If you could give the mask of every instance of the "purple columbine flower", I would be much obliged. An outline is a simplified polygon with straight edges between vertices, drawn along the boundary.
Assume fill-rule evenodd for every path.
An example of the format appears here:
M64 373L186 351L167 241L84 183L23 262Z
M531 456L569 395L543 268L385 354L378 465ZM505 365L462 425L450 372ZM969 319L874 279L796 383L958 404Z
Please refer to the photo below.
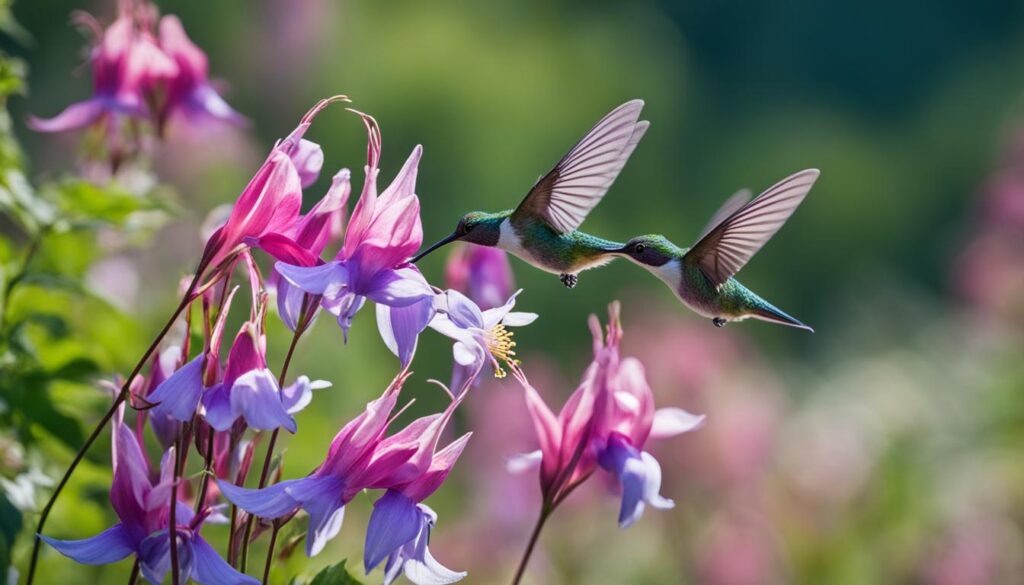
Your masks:
M152 584L160 585L171 566L168 529L169 505L173 480L171 470L174 459L173 448L163 456L159 480L153 484L148 461L137 438L122 421L123 409L114 424L113 453L114 476L110 494L111 504L121 522L97 535L83 540L60 540L41 535L41 539L64 555L82 564L101 565L113 563L133 555L137 556L143 576ZM198 533L211 510L206 509L197 517L185 502L179 502L176 508L176 540L178 548L179 573L183 582L191 579L203 585L230 585L257 584L257 580L237 572L225 562Z
M417 337L433 316L433 291L418 270L406 262L422 243L422 227L419 214L419 201L415 193L417 166L422 153L421 146L416 147L390 186L378 198L376 184L380 151L380 135L375 119L360 113L369 132L368 160L362 193L355 207L345 235L344 245L333 261L321 265L307 266L279 262L274 266L285 280L309 294L321 296L323 308L335 316L346 337L354 316L369 299L388 310L378 310L378 319L385 319L387 326L386 343L398 355L404 366L410 362L415 349Z
M231 348L223 380L205 392L202 397L206 422L217 431L226 431L241 417L251 429L270 430L282 427L293 433L298 429L292 414L308 404L314 384L304 377L282 392L277 379L267 366L265 356L266 337L255 322L247 322L242 327ZM318 381L316 387L321 388L329 386L326 382Z
M364 549L364 566L367 574L386 559L384 585L390 585L403 572L409 580L418 585L438 585L457 582L466 576L466 572L458 572L448 569L435 560L427 547L432 529L436 523L437 513L421 502L440 487L461 454L470 436L466 434L435 454L428 469L423 475L408 483L388 488L384 496L377 500L369 521Z
M558 416L551 411L537 392L519 371L516 375L524 389L527 404L541 450L511 459L509 469L517 472L539 466L542 492L546 501L556 502L589 477L598 466L615 475L622 489L619 525L624 529L639 519L648 505L658 509L672 508L675 503L660 495L661 469L655 458L642 449L649 438L666 438L694 430L702 424L705 417L672 407L655 410L653 393L647 382L643 365L635 358L620 359L619 348L622 336L618 303L613 303L609 308L610 318L607 334L603 339L600 325L595 316L590 317L590 326L594 340L594 360L586 371L579 387L570 397Z
M263 236L256 242L263 250L279 261L292 265L310 267L324 264L320 257L344 214L351 189L349 169L342 169L333 177L331 186L325 196L305 215L300 218L289 234L272 233ZM278 312L283 322L294 331L304 310L307 311L305 326L313 321L321 300L318 296L308 294L282 278L275 268L268 279L276 290Z
M453 410L453 405L445 413L423 417L412 422L404 429L388 437L384 436L403 381L404 374L379 398L369 403L365 411L345 426L334 438L324 461L313 473L304 478L284 481L262 489L248 489L218 481L220 489L227 499L250 514L269 519L282 517L303 509L310 515L310 521L305 550L310 557L318 554L330 539L334 538L340 530L346 504L363 490L407 483L422 475L429 468L438 438Z
M511 331L506 328L530 325L537 317L536 313L513 312L516 298L521 291L517 291L501 306L483 311L472 301L460 292L449 289L444 295L437 314L429 324L431 328L454 340L453 351L454 363L451 388L459 394L477 379L484 367L488 365L493 368L496 377L503 378L506 374L500 363L504 362L510 365L517 365Z
M159 44L164 53L177 64L177 74L168 79L165 104L162 112L159 116L161 123L174 114L181 114L190 122L201 123L211 120L240 124L245 122L244 118L227 104L210 83L208 77L208 61L204 52L189 39L179 18L168 14L159 21Z

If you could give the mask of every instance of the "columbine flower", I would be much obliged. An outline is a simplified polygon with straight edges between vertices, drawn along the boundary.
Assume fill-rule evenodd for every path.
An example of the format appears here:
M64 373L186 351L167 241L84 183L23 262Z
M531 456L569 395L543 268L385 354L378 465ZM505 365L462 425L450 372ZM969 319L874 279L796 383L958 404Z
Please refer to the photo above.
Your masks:
M488 364L494 369L495 376L500 378L506 375L501 362L513 367L518 365L512 333L507 327L530 325L537 317L535 313L513 312L515 299L521 291L517 291L501 306L483 311L472 301L460 292L449 289L443 297L443 307L430 323L431 328L456 341L453 347L454 365L451 387L459 394L477 378L483 368Z
M257 243L265 251L276 259L291 265L311 267L324 264L320 256L333 234L334 230L344 213L351 189L348 169L342 169L334 177L327 193L307 214L301 217L289 234L272 233L262 236ZM271 274L269 280L276 288L278 312L282 320L293 332L299 324L299 317L306 311L304 326L312 322L320 302L320 297L309 294L281 278L276 269Z
M461 454L470 436L466 434L435 454L429 467L425 473L411 482L389 488L383 497L377 500L369 521L364 549L364 566L367 574L386 559L384 585L390 585L403 572L409 580L418 585L438 585L456 582L466 576L466 572L455 572L443 566L434 559L427 547L431 531L437 520L436 512L421 502L440 487Z
M480 307L487 309L501 306L514 291L514 280L507 253L496 247L470 245L455 246L448 259L445 269L446 285L450 288L465 294Z
M230 350L223 381L207 390L202 397L207 423L217 431L227 431L240 416L250 428L261 430L271 430L282 427L293 433L298 429L292 414L309 403L312 385L305 376L284 394L279 387L277 379L267 366L265 356L265 335L254 322L248 322L243 325ZM323 382L318 382L318 387L325 387Z
M594 338L594 360L585 373L580 386L569 399L557 418L519 370L515 372L525 391L527 403L540 445L540 450L512 461L512 466L523 469L539 462L542 491L548 505L555 505L599 466L615 475L623 490L619 527L628 527L642 515L646 505L661 509L673 507L673 501L660 496L661 468L655 458L643 450L648 438L666 438L696 429L704 420L704 415L694 415L678 408L655 409L653 394L647 382L642 364L635 358L620 359L619 346L622 335L618 303L610 306L610 320L606 338L602 340L600 325L593 315L589 321Z
M378 318L387 321L385 340L406 366L411 359L418 334L424 329L432 316L433 291L419 272L406 262L422 243L422 228L419 215L419 201L415 193L415 181L422 148L416 147L390 186L378 198L376 186L380 148L379 130L372 117L360 113L369 132L368 161L363 189L348 226L343 247L332 262L315 266L303 266L279 261L275 266L283 278L305 292L322 297L322 307L336 317L346 337L353 317L368 299L389 309L378 309Z
M60 132L80 128L111 117L130 116L141 117L147 114L147 94L154 84L177 74L177 65L160 50L151 30L151 20L146 13L147 5L123 2L116 19L104 32L92 16L79 12L76 18L97 36L97 44L89 53L93 71L94 89L93 98L70 105L55 117L47 119L29 118L30 127L41 132Z
M257 240L267 233L288 233L293 227L298 218L302 200L302 181L292 157L302 153L300 147L303 136L316 116L328 105L336 101L348 101L344 96L335 96L317 103L303 118L298 126L289 136L275 145L268 157L238 198L225 224L210 236L203 254L202 266L215 266L229 255L239 246Z
M362 490L403 484L423 475L430 466L439 435L451 414L450 409L444 413L421 418L389 437L384 436L391 413L397 401L404 374L379 398L369 403L364 412L345 426L334 438L324 462L306 478L284 481L259 490L241 488L221 481L219 485L226 498L250 514L269 519L290 515L301 508L309 514L310 522L306 543L306 553L313 557L340 531L345 505Z
M208 61L204 52L189 39L180 20L176 16L168 15L160 19L159 30L160 47L169 58L174 60L177 66L177 74L169 78L166 93L166 101L162 112L158 113L158 127L173 115L180 114L190 121L197 122L208 120L216 120L239 124L244 122L244 118L229 106L211 85L208 79Z
M113 443L114 475L110 495L111 502L120 522L96 536L81 540L58 540L40 534L40 538L66 556L82 564L95 565L109 564L133 555L137 556L143 576L153 584L159 585L170 568L170 555L168 523L172 481L171 467L174 460L173 449L166 453L162 461L160 478L156 485L151 481L149 463L137 438L121 420L123 410L115 421ZM225 562L198 533L209 512L208 508L197 517L184 502L179 502L175 512L179 567L182 582L192 579L203 585L224 585L257 584L257 580L237 572Z

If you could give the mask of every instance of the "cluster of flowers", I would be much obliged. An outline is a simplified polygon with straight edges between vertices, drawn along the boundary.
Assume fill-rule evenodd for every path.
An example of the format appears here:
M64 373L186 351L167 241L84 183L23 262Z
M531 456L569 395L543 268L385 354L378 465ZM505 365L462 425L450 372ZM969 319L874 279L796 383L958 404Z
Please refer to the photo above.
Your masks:
M120 522L97 536L82 540L41 539L68 557L85 564L107 564L134 555L136 573L157 584L170 572L175 584L191 579L204 584L256 583L244 573L250 540L268 528L272 531L264 578L266 582L278 530L301 510L310 517L305 552L315 556L340 531L345 505L363 490L382 490L367 527L364 562L367 573L384 562L386 584L403 574L416 583L452 583L466 575L438 564L426 547L438 516L422 502L441 486L469 440L469 432L441 448L438 442L453 414L480 376L489 371L502 378L508 366L524 387L541 449L514 462L521 471L539 462L544 517L599 466L615 474L623 486L622 527L635 522L647 504L663 509L672 503L659 495L660 467L643 448L649 436L666 436L695 428L702 419L675 408L654 412L652 395L639 361L619 358L620 325L615 304L605 342L594 317L595 359L559 417L549 411L518 365L510 327L529 325L537 315L512 311L517 297L504 252L474 247L457 250L448 266L449 290L433 288L409 260L422 245L421 207L414 188L422 149L417 146L389 186L377 194L382 134L373 117L355 110L367 130L368 145L363 188L346 224L351 172L339 170L321 201L301 215L302 193L318 179L325 158L319 145L303 138L315 118L327 105L348 99L340 95L317 103L287 137L277 143L237 200L225 222L209 236L202 257L174 315L121 387L107 416L113 420L113 481L109 498ZM94 125L105 132L115 166L126 121L145 120L160 134L171 117L241 121L208 83L206 57L187 37L178 18L159 15L146 0L122 0L116 20L105 31L87 14L76 18L96 34L91 57L95 83L94 96L47 120L30 121L38 131L58 131ZM311 403L314 391L331 385L300 375L287 385L289 364L297 343L323 309L336 318L345 339L356 315L368 300L374 302L378 329L386 346L399 358L399 372L386 390L334 436L323 462L304 478L280 481L280 465L274 468L274 446L280 431L297 432L295 414ZM452 339L454 362L447 409L391 430L420 334L428 328ZM279 375L268 369L266 331L270 291L276 294L276 312L294 335ZM251 297L249 314L221 359L228 316L240 286L233 284L237 272L245 272ZM223 558L199 533L205 523L229 523L229 542ZM246 488L258 441L264 432L271 433L256 489ZM145 454L148 427L162 450L158 472ZM184 473L192 444L203 463L203 473L190 479ZM260 249L275 261L265 279L253 252ZM195 312L201 320L201 348L191 347ZM168 333L182 319L186 333L178 344L169 341ZM125 422L125 402L137 410L134 425ZM331 260L322 259L332 241L341 245Z
M90 34L92 41L88 59L93 78L92 98L72 104L54 117L46 119L31 117L28 124L34 129L43 132L59 132L94 126L103 137L109 158L116 163L126 158L138 149L141 137L139 122L147 124L157 136L162 136L169 121L177 117L189 123L200 124L216 121L240 124L245 120L223 100L209 80L207 56L188 37L180 20L174 15L159 16L157 9L146 0L120 0L116 19L105 30L95 18L84 12L76 12L72 20Z

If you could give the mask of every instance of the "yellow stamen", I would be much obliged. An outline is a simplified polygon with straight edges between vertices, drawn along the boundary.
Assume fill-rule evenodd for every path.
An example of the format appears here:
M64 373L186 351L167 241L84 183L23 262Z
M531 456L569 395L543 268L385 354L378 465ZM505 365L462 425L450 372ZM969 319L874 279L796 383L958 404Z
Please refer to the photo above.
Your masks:
M500 362L504 362L510 366L517 366L521 363L514 357L516 353L513 348L516 346L516 342L512 340L513 336L513 332L506 329L503 324L498 324L489 331L486 337L488 349L494 359L495 373L495 377L500 379L506 377L507 373L501 366Z

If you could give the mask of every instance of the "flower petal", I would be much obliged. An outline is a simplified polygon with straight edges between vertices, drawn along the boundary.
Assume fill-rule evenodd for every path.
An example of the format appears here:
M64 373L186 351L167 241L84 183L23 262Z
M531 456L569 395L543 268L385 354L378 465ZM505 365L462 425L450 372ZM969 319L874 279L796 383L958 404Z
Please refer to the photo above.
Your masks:
M303 375L290 385L285 388L281 391L282 402L288 414L294 414L304 409L312 400L313 390L318 390L331 387L332 383L321 380L311 382L307 376Z
M364 549L364 566L367 574L387 557L417 536L421 517L415 502L406 496L394 490L389 490L381 498L376 501L368 524Z
M529 312L508 312L502 320L502 324L507 326L518 327L530 325L538 318L538 314Z
M599 454L598 459L602 467L616 475L622 487L622 501L618 520L620 528L628 528L641 517L647 504L659 509L668 509L674 507L674 501L662 497L659 493L661 481L661 469L655 458L646 452L639 452L620 435L614 435L609 441L608 446Z
M294 496L309 515L310 519L306 542L306 551L309 558L320 553L329 540L333 539L339 532L343 523L345 502L344 497L345 482L342 478L332 475L313 476L306 479L301 490L291 490Z
M204 409L203 417L207 423L215 430L220 432L227 431L238 417L232 411L230 395L228 389L222 384L217 384L206 391L203 395L202 401Z
M394 307L402 307L434 297L434 293L430 286L418 271L411 269L396 270L386 269L380 271L372 280L365 291L357 291L377 303L383 304Z
M295 420L286 410L281 398L277 380L268 369L250 370L238 378L229 393L233 412L239 412L250 427L259 430L271 430L282 427L293 433L298 429Z
M33 130L40 132L61 132L86 126L97 120L106 110L103 99L95 98L71 104L60 113L50 118L38 118L31 115L28 120L28 126Z
M487 329L484 320L484 316L477 305L460 292L453 290L447 290L445 293L445 310L450 320L457 326L462 329L469 328Z
M431 297L425 297L420 301L404 307L392 307L382 304L376 305L378 330L387 347L399 358L402 367L408 366L414 356L419 335L427 326L434 316L433 301Z
M275 267L279 274L289 282L305 292L318 295L335 296L348 284L348 271L343 263L336 261L321 265L306 267L277 262Z
M693 414L677 407L666 407L655 411L650 437L658 439L671 437L697 429L704 423L706 416Z
M302 188L305 189L314 183L318 177L324 161L324 155L322 149L319 144L310 141L303 138L299 140L298 144L290 154L291 158L300 178Z
M260 583L257 579L241 573L232 568L204 539L197 535L192 538L192 543L194 563L192 578L202 585L256 585Z
M276 518L294 512L301 504L290 492L302 493L308 478L300 479L283 481L261 489L250 489L237 486L224 481L218 480L217 485L227 500L235 504L250 514L264 518Z
M160 416L169 415L176 420L183 422L190 421L194 415L202 394L203 388L202 374L204 358L202 353L180 368L169 377L152 393L147 397L147 401L158 404L154 409L154 413Z
M57 540L41 534L38 537L62 554L81 564L94 565L100 565L112 563L127 557L135 552L135 543L132 542L128 532L123 525L119 523L99 534L89 538L78 540Z

